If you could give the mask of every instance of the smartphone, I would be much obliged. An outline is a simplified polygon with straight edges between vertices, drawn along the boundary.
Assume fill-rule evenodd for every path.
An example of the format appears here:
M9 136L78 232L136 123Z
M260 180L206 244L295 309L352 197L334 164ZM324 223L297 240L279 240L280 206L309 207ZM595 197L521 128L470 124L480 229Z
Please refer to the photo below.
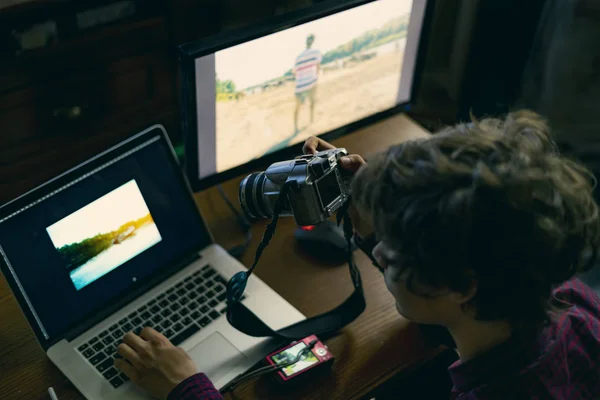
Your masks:
M314 334L299 341L293 343L268 355L266 359L267 364L274 365L284 365L294 360L300 352L308 346L314 341L316 342L313 348L307 353L296 363L285 367L277 371L276 376L277 380L281 383L286 383L310 376L323 370L331 366L334 360L333 356L327 347Z

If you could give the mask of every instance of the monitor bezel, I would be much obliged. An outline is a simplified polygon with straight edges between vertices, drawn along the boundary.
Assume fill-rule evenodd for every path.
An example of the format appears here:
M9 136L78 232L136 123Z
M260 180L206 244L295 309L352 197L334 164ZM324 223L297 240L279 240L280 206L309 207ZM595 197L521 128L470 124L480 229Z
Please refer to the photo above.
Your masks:
M201 213L197 212L194 217L206 232L206 241L199 237L196 243L186 251L174 256L172 261L161 266L150 276L107 303L99 306L89 312L87 316L51 336L47 339L36 322L35 316L26 305L27 300L22 294L19 287L3 257L0 257L0 270L6 279L23 313L42 348L46 351L56 343L63 339L71 340L111 315L168 278L189 265L189 260L196 258L201 250L214 243L214 239ZM162 125L156 124L138 133L31 190L15 199L0 206L0 220L20 210L37 200L101 166L154 137L160 136L160 140L171 154L170 160L175 170L180 170L180 166L166 130ZM196 207L191 188L184 174L177 173L181 179L179 183L185 187L189 195L187 200L191 206ZM53 296L52 289L48 288L48 296Z
M198 155L197 118L196 112L186 112L186 110L195 110L197 106L195 92L196 83L195 70L195 59L243 43L353 8L377 1L378 0L335 0L327 3L314 5L308 9L296 11L283 16L272 18L261 24L246 28L239 29L209 38L186 43L179 46L180 98L181 127L184 140L184 171L192 188L196 192L235 178L240 178L243 174L258 170L278 161L292 158L300 154L303 143L298 143L249 161L232 168L203 178L199 177ZM410 99L406 102L335 129L319 134L320 138L330 141L353 132L358 129L399 113L409 111L417 96L422 76L435 0L425 0L426 2L416 55Z

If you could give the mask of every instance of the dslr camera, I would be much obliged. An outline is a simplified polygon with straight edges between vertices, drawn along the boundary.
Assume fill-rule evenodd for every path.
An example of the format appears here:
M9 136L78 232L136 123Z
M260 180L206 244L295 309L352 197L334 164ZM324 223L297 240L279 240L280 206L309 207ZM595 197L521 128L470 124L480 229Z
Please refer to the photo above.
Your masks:
M281 189L285 183L290 186L280 216L294 216L296 223L300 226L316 225L326 220L336 212L347 200L350 194L350 177L344 175L338 164L339 158L348 154L345 148L338 148L319 152L313 155L304 155L288 161L277 162L268 167L266 171L251 174L242 181L239 188L239 200L242 207L249 216L256 219L273 217L275 204L280 194Z

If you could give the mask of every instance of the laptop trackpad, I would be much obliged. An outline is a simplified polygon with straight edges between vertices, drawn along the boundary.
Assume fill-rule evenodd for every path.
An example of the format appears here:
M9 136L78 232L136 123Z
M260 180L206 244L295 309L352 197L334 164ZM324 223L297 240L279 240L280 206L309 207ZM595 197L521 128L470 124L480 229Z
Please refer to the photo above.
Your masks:
M218 381L242 362L246 360L246 357L217 331L198 344L188 352L198 367L199 371L204 373L214 382Z

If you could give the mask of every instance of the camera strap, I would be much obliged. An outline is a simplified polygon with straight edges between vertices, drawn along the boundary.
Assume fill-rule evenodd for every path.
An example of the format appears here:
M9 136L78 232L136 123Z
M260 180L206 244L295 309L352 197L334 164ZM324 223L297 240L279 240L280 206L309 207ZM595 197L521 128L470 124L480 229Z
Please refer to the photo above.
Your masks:
M227 318L229 323L238 330L250 336L259 337L272 337L288 341L301 339L314 334L323 337L330 336L353 321L364 311L366 304L360 273L354 261L351 243L353 232L352 223L348 211L350 203L349 199L338 211L337 218L338 225L343 222L343 229L347 244L347 252L349 272L355 290L342 304L327 312L317 315L276 331L271 328L246 307L240 301L248 279L257 265L264 250L267 246L274 234L279 216L291 185L285 183L281 189L279 197L274 207L274 215L265 232L256 252L254 262L248 271L237 272L230 280L227 286Z

